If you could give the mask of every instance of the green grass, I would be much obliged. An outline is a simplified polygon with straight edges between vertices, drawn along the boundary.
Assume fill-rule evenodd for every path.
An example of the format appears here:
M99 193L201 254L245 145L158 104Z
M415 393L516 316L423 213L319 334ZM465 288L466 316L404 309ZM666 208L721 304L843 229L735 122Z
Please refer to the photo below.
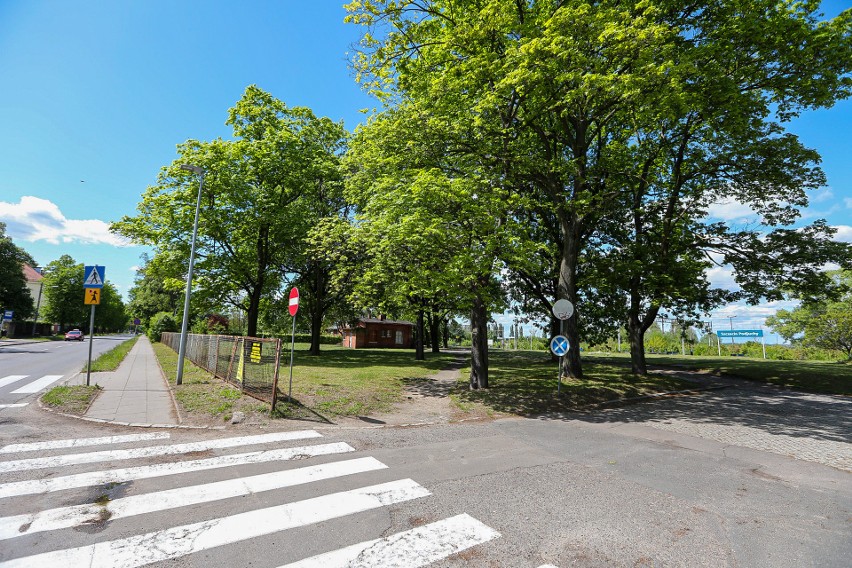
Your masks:
M115 371L138 340L138 335L124 342L107 352L102 354L92 362L91 368L91 372ZM82 370L87 371L88 365L85 365Z
M178 356L172 349L160 343L154 343L153 347L164 373L171 385L175 387L175 399L181 407L183 413L194 413L229 420L241 400L245 398L239 390L218 379L205 370L186 360L184 367L181 385L175 386Z
M624 366L602 362L585 362L583 379L564 379L557 395L557 363L550 360L549 354L539 351L492 351L489 355L489 389L474 391L468 389L465 381L460 381L451 396L464 411L466 405L480 405L490 411L531 416L544 413L574 410L605 402L655 393L690 389L694 387L694 383L676 378L652 373L647 377L634 377Z
M799 361L769 360L740 357L707 357L647 355L647 362L650 368L656 366L726 375L772 384L805 392L847 395L852 395L852 364L821 361ZM605 355L592 354L585 356L586 361L629 367L629 357L622 355Z
M415 361L413 351L392 349L360 349L356 350L334 346L322 346L321 356L308 355L307 345L297 345L293 371L293 397L303 405L322 414L349 416L364 416L390 410L394 403L402 400L405 381L427 377L448 366L455 359L455 355L426 353L426 361ZM289 386L289 348L286 353L282 353L279 381L279 392L283 393L281 400L286 399Z
M42 403L54 409L68 414L83 415L100 389L98 385L87 386L83 385L78 385L74 386L60 386L52 388L41 397Z
M490 351L490 389L470 392L467 385L467 371L463 369L459 381L449 394L460 412L483 415L505 414L530 415L590 408L597 404L656 393L692 389L696 383L653 371L648 377L637 377L629 373L629 357L584 353L584 379L565 379L557 396L557 364L543 351ZM289 348L282 351L279 381L278 405L270 418L330 419L336 416L368 416L390 411L394 403L402 401L406 386L416 387L422 379L451 366L458 355L426 353L427 361L417 362L411 350L362 349L356 350L324 345L320 357L309 356L305 344L297 344L293 373L293 401L288 401ZM731 374L817 392L849 393L851 366L832 363L752 360L740 358L704 358L648 355L648 364ZM176 389L176 397L186 410L227 418L237 410L269 415L269 405L241 395L238 390L191 364L186 364L183 384ZM164 371L173 382L177 361L176 353L161 344L154 344Z

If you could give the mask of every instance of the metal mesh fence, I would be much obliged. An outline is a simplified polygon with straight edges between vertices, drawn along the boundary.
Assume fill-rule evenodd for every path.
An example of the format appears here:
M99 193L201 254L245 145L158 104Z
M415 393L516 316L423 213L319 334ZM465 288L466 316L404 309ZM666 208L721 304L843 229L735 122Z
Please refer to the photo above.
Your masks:
M219 378L240 388L242 392L274 406L277 398L277 387L281 346L281 339L209 335L187 334L186 357L196 365L205 369ZM179 353L180 333L164 332L161 339L162 343Z

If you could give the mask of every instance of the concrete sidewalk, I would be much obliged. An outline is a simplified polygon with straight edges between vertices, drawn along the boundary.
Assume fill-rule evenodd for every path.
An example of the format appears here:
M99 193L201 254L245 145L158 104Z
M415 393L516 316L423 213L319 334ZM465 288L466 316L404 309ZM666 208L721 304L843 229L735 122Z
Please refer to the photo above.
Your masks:
M116 371L92 373L90 377L90 384L99 384L103 389L84 416L96 420L123 424L145 426L173 426L180 423L170 389L163 375L149 340L146 336L142 335ZM81 373L68 382L70 384L86 384L86 373Z

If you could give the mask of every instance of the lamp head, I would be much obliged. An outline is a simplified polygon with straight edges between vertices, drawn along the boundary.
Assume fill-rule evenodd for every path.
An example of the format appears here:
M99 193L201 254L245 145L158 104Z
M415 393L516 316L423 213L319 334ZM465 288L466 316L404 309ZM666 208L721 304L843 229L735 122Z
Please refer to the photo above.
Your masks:
M188 171L191 171L199 175L204 175L205 171L202 167L186 164L184 164L180 166L180 169Z

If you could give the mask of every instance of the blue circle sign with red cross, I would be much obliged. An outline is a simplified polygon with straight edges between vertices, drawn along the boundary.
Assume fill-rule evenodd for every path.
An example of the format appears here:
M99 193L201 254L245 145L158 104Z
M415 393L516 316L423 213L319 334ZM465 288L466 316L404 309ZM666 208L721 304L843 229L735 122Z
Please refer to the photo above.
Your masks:
M566 337L561 335L557 335L550 340L550 348L553 354L557 356L564 356L568 352L569 348L569 343Z

